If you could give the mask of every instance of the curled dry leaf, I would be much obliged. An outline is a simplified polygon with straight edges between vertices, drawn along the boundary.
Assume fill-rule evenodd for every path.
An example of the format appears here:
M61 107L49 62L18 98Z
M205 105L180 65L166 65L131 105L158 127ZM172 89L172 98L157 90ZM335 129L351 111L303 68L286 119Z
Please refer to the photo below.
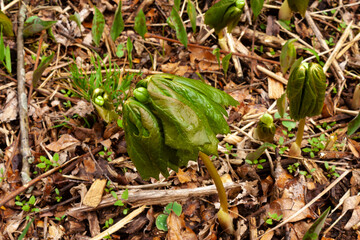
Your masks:
M238 136L235 134L227 134L223 140L228 143L233 145L237 145L238 143L242 141L243 138L239 136Z
M58 141L54 142L51 143L46 146L50 151L58 152L65 149L73 147L75 147L81 144L80 141L68 134L63 134Z
M74 116L72 115L77 114L81 117L84 117L89 114L90 114L94 111L94 107L93 106L90 102L81 100L74 106L69 109L65 114L67 116Z
M351 228L356 229L358 229L360 226L359 227L360 219L360 206L357 206L354 210L350 219L347 223L344 228L346 230L350 230Z
M180 217L178 216L173 212L172 211L167 219L167 225L169 230L167 235L167 239L170 240L180 240L184 239L191 240L198 240L197 236L190 228L185 225L185 222L182 214Z
M7 96L5 106L4 108L0 110L0 122L9 122L16 119L17 118L18 104L17 96L16 92L12 89L9 88L7 91Z

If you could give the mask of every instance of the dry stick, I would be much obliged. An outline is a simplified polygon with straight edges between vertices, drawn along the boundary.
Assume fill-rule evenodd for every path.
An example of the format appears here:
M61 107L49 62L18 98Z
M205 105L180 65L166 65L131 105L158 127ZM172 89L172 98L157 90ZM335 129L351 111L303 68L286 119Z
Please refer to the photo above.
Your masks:
M234 62L234 67L237 73L237 77L242 78L243 78L243 73L241 64L238 56L232 56L233 64ZM226 37L229 48L231 52L235 52L235 43L234 41L231 33L226 33Z
M128 190L128 199L122 201L125 203L137 206L145 204L148 205L165 205L168 203L176 201L183 201L190 198L207 196L217 194L217 190L215 185L209 185L211 186L200 187L193 189L180 189L172 190L174 189L158 190L134 189ZM103 198L99 205L95 208L79 204L81 203L76 204L72 209L67 210L66 214L70 215L74 213L92 211L109 206L113 206L116 201L116 199L110 194ZM225 190L238 189L243 189L250 183L248 182L236 183L232 182L224 184ZM123 190L115 192L117 195L121 195L125 191Z
M349 173L352 171L350 170L346 170L344 173L333 182L325 189L318 195L314 198L308 203L294 214L287 219L283 222L273 228L266 232L277 230L275 229L277 229L288 223L293 219L296 217L306 209L309 207L318 200L329 191L338 183ZM258 239L262 237L264 234L259 237L258 238Z
M230 52L234 55L245 58L254 59L259 61L268 62L273 64L280 65L280 62L267 59L259 57L257 57L249 55L242 54L235 52ZM158 35L147 33L145 35L146 38L155 38L163 40L170 42L181 44L180 41L164 37ZM194 47L204 49L212 52L214 49L212 48L196 44L188 43L189 48L190 47ZM231 53L228 51L220 50L221 53L227 54Z
M259 65L257 65L257 69L264 73L270 77L284 84L285 85L287 85L288 81L284 78L263 67Z
M348 43L341 51L338 51L340 52L336 55L336 59L340 58L349 48L360 40L360 33L359 33L349 42Z
M139 208L133 211L128 215L115 224L110 227L90 240L100 240L112 234L120 229L128 223L132 221L132 219L133 219L141 213L143 212L146 207L145 205L144 205Z
M353 21L351 21L349 25L347 27L337 43L334 49L330 55L323 68L323 71L326 73L332 63L335 59L335 57L339 51L343 46L344 41L345 42L349 35L351 30L351 28Z
M21 146L20 150L22 157L22 161L21 180L24 185L31 180L30 175L30 165L34 160L30 150L29 143L29 139L28 132L29 128L28 115L28 111L27 96L25 92L25 80L24 57L24 43L23 34L24 22L26 11L27 0L25 0L21 5L19 10L18 21L19 22L17 40L17 69L18 91L19 112L20 128L20 136Z
M85 154L75 157L72 159L71 159L60 166L56 167L33 179L19 188L7 195L0 201L0 207L7 203L9 201L14 198L42 179L48 176L49 176L60 169L64 168L64 167L78 159L80 159L89 156L89 153L85 153ZM98 147L92 150L93 155L94 154L100 151L101 151L102 147Z

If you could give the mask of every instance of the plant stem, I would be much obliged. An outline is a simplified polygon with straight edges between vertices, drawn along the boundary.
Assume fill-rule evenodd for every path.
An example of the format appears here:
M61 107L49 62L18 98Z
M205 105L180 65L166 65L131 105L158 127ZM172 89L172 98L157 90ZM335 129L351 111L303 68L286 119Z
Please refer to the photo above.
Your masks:
M218 34L218 42L221 49L228 52L229 50L226 39L224 36L223 30L221 30Z
M234 232L233 220L228 210L228 206L226 192L220 177L217 171L209 157L209 156L201 152L199 152L199 157L201 158L205 165L210 175L214 182L218 192L218 194L220 201L220 208L217 214L218 220L221 226L226 232L230 234L234 234L235 230Z
M296 143L299 147L301 146L301 142L303 138L303 135L305 123L305 118L301 119L300 119L298 127L297 135L296 139Z
M201 160L202 160L208 171L210 175L214 182L218 192L220 202L220 206L223 211L227 213L228 211L228 206L226 192L220 177L216 169L212 163L209 156L204 153L200 152L199 151L199 156Z

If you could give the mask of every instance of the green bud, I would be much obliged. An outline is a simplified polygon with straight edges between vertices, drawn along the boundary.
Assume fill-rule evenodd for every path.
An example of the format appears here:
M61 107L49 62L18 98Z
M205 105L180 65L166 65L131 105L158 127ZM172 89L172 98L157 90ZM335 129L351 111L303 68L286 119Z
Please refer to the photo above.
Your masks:
M147 103L149 100L149 94L147 89L143 87L139 87L134 90L134 96L136 99L137 100L142 103Z
M213 5L205 14L205 24L206 24L215 29L215 32L218 33L227 26L228 28L228 32L231 32L234 27L236 26L240 19L240 17L243 11L243 8L245 4L244 0L221 0Z
M300 66L296 67L292 72L289 78L287 89L287 96L289 100L290 113L290 117L295 120L299 120L305 118L306 116L310 117L320 114L322 109L325 96L326 84L326 77L321 66L315 63L301 63Z
M267 113L265 113L260 119L260 120L255 130L254 135L255 138L265 142L273 142L273 139L275 134L276 128L273 122L273 119L271 115Z
M101 96L97 96L94 101L97 105L102 106L103 106L105 101L103 97Z
M108 123L110 123L118 118L118 114L115 111L114 105L113 105L111 97L105 90L101 88L96 88L93 92L91 100L97 112L102 119Z

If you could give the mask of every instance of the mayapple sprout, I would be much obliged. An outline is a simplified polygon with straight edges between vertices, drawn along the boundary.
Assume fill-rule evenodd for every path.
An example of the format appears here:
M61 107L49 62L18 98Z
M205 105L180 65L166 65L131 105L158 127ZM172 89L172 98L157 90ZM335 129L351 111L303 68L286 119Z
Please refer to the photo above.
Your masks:
M179 167L186 166L189 160L194 160L200 157L214 182L217 189L220 201L220 209L217 217L223 229L229 233L233 233L234 229L231 216L228 211L228 204L225 189L219 176L208 155L217 155L218 140L216 134L225 134L231 132L224 117L227 113L224 108L230 105L235 106L239 103L227 94L199 81L169 74L159 74L150 76L140 81L133 93L135 95L124 102L123 109L123 118L125 134L129 155L141 176L145 179L152 177L158 179L160 173L165 177L169 176L168 167L176 171Z
M305 17L305 13L309 2L309 0L284 0L284 1L279 11L279 19L284 20L290 20L292 16L293 12L298 12L303 16L301 17Z
M245 4L244 0L221 0L214 4L205 14L205 23L215 30L216 34L218 34L219 38L219 44L222 49L228 51L228 48L225 41L222 30L226 27L228 32L231 32L234 27L238 24L239 20L244 8Z
M99 115L105 122L110 123L117 119L119 115L115 112L115 108L112 101L111 96L102 88L96 88L93 92L92 96L91 101L93 104Z
M276 129L275 125L274 125L272 116L270 114L266 113L260 118L260 120L256 128L255 127L254 136L255 138L260 140L264 142L273 142L274 137Z
M325 96L326 84L326 77L321 66L316 63L310 63L303 62L291 72L288 82L287 89L287 96L289 100L290 116L293 119L299 121L298 131L297 133L296 140L291 146L290 151L290 155L295 156L300 156L302 152L300 148L305 124L305 118L318 115L321 113Z

